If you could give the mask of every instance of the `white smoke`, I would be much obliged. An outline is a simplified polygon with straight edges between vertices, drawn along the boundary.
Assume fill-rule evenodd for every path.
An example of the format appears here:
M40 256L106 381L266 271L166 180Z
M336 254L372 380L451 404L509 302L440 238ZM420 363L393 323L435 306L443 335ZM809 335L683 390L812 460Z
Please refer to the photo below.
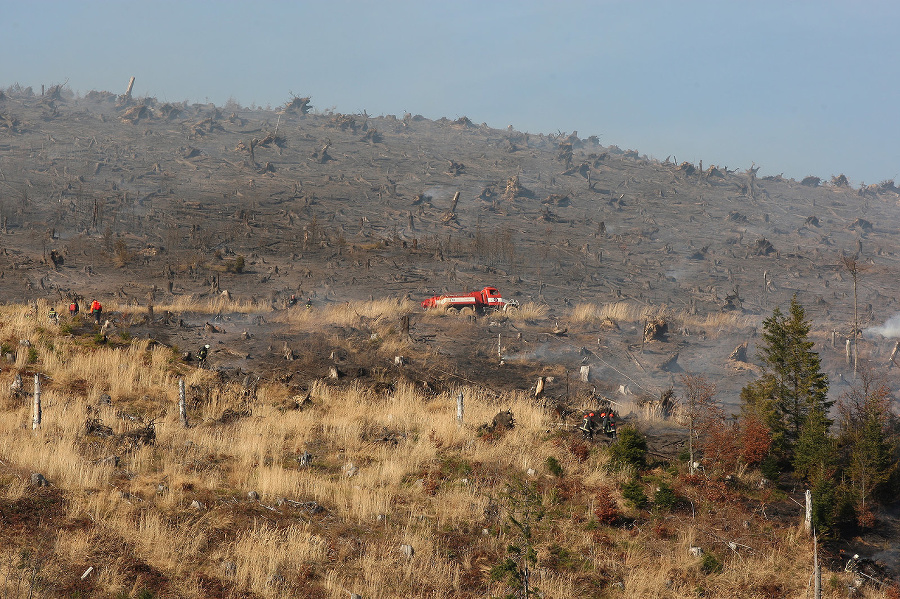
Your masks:
M446 187L437 185L439 186L433 186L429 188L423 192L424 195L432 200L437 200L448 199L452 198L453 191Z
M890 317L882 326L869 327L863 331L863 336L870 337L876 334L880 335L886 338L900 338L900 312Z

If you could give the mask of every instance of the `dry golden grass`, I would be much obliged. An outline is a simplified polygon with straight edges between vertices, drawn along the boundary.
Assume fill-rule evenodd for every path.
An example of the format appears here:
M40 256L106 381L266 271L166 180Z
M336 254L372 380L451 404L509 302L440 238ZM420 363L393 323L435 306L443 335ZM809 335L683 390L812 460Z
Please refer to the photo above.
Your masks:
M730 331L759 326L762 317L742 314L738 312L715 312L702 315L693 315L684 310L674 310L664 305L659 306L647 305L629 301L621 301L599 305L583 303L573 306L566 315L569 323L576 324L599 324L605 321L636 323L640 323L659 318L664 319L669 322L670 329L686 328L705 330L712 338L722 331Z
M512 308L505 312L507 317L515 322L531 322L540 321L547 318L549 311L549 306L529 301L522 303L518 308Z
M308 329L314 325L319 327L328 325L353 327L390 325L397 326L401 317L422 310L416 303L400 299L387 298L379 300L351 302L312 308L308 310L299 306L290 310L280 312L274 320L278 322L282 322Z
M44 374L44 419L40 430L31 431L30 397L5 397L0 410L0 498L4 506L23 505L55 491L66 499L47 520L32 525L54 540L42 552L45 574L63 589L88 565L101 565L92 581L98 596L135 595L147 585L160 590L160 597L207 597L201 576L238 595L249 592L260 598L346 596L351 592L368 597L497 596L509 591L502 582L491 582L486 573L505 556L506 546L519 542L506 521L503 495L509 481L520 478L535 485L550 516L535 528L539 562L532 580L547 598L583 595L586 577L613 594L610 584L620 581L629 597L694 597L699 587L715 597L763 596L749 591L775 578L789 597L803 595L809 560L808 542L792 527L781 528L776 546L763 538L756 553L734 554L701 533L719 526L698 504L696 519L682 513L665 522L672 532L663 539L647 516L630 510L643 524L629 530L591 525L597 488L626 482L628 473L607 473L608 455L596 445L579 458L575 436L551 428L554 417L524 393L497 394L471 386L425 396L417 386L398 382L391 393L314 381L309 386L313 407L283 411L284 400L294 393L279 383L263 381L249 400L240 384L212 384L210 373L190 370L186 376L191 401L189 429L180 425L175 407L179 366L169 351L137 340L124 347L93 346L89 340L64 336L42 323L24 307L4 306L0 308L0 340L29 339L35 352L19 351L15 366L0 371L0 393L5 394L17 369L30 392L32 370ZM282 313L287 325L310 329L328 324L372 330L385 337L413 304L391 300ZM84 435L85 419L98 418L118 436L141 425L122 416L127 413L156 418L156 444L125 450L113 440ZM598 308L580 306L573 309L573 320L644 318L648 312L622 303ZM695 543L712 550L724 566L721 573L704 574L687 550ZM515 414L516 427L504 434L480 434L478 428L503 408ZM41 472L52 482L51 491L30 487L30 472ZM0 591L11 597L25 596L10 577L4 582L0 567ZM704 326L741 326L734 316L708 320ZM465 423L456 421L456 394L465 395ZM553 565L559 546L574 557L568 566ZM555 479L545 465L551 456L563 467L563 477ZM167 582L135 574L134 564L162 574ZM305 450L313 455L312 467L300 467L297 459ZM320 512L279 502L283 497L302 506L318 504ZM112 406L97 406L102 393L112 396ZM416 549L410 560L399 549L404 543ZM118 454L118 468L100 459ZM250 490L259 494L258 502L246 499ZM222 422L227 410L241 415ZM541 305L529 312L543 318Z
M270 312L272 308L271 302L246 298L232 298L223 294L218 294L202 297L191 295L176 296L168 303L163 303L153 306L156 312L169 311L175 313L222 314L237 313L248 314ZM143 313L147 310L146 306L122 305L111 303L108 309L115 310L128 311L134 313Z
M566 316L569 322L576 324L595 324L608 318L616 321L633 322L644 320L649 314L648 309L645 305L632 302L624 301L599 305L583 303L574 305Z

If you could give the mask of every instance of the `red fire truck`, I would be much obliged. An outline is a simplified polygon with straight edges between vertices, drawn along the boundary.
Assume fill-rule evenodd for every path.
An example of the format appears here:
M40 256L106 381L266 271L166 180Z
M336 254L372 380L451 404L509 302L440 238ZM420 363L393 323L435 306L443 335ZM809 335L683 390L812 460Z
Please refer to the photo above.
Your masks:
M504 310L518 306L518 302L514 300L504 300L497 288L488 286L479 291L462 294L444 295L434 296L423 301L422 306L426 309L440 307L451 309L473 308L478 311L493 310Z

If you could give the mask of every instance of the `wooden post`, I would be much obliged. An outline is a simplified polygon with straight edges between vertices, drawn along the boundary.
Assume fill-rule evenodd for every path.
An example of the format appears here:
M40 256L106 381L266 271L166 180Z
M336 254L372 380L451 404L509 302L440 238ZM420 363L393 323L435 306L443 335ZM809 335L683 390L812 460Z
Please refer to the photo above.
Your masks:
M846 360L848 365L852 364L851 363L851 358L852 352L851 347L852 341L848 338L846 341Z
M813 538L814 536L814 599L821 599L821 568L818 560L817 549L817 538L814 531Z
M689 464L689 474L694 476L695 468L695 464L693 446L694 418L695 416L694 393L689 393L688 395L690 403L689 412L689 431L688 442Z
M185 389L185 385L183 377L182 379L179 379L179 401L178 405L179 409L179 416L183 427L188 427L188 422L186 410Z
M457 396L457 418L458 424L463 424L464 418L464 395L461 391Z
M895 362L895 358L900 350L900 340L895 345L894 349L893 349L889 359L888 367L890 368L891 366L896 364Z
M451 213L455 213L460 194L459 190L454 195L452 201L450 211Z
M501 333L498 333L498 359L502 362L502 357L501 338Z
M836 348L836 330L834 329L832 330L831 339L831 344L832 348Z
M135 81L135 77L133 75L130 79L125 95L126 100L127 99L131 99L131 97L133 86Z
M810 490L806 490L805 495L805 517L804 528L807 533L812 533L812 498Z
M644 320L642 329L641 334L642 336L640 353L643 354L644 346L646 339L647 326L649 322L649 317Z
M410 334L410 315L404 315L401 319L401 329L402 335L404 339L408 339Z
M41 424L41 395L39 374L34 374L34 392L33 415L32 429L35 430L39 428Z
M590 372L591 368L590 365L583 365L580 369L580 378L582 382L590 382Z

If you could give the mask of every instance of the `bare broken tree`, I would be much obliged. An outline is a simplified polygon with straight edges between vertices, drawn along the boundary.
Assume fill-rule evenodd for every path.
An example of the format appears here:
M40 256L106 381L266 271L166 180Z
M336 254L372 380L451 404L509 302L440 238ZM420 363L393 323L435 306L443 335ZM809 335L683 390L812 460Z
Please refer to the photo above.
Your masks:
M682 395L685 404L688 423L688 436L689 470L693 475L695 467L694 439L707 432L717 422L722 418L723 414L715 399L716 392L715 385L709 381L702 375L686 373L679 377L684 388Z
M302 115L307 115L312 107L310 104L311 97L298 97L291 92L292 99L285 104L282 109L282 112L287 113L298 113Z
M852 338L853 342L853 372L855 377L857 373L858 361L858 355L857 340L859 332L858 301L858 295L857 291L859 274L866 271L869 267L859 262L858 256L842 256L841 261L842 266L846 269L852 278L853 284L854 308L854 317Z

